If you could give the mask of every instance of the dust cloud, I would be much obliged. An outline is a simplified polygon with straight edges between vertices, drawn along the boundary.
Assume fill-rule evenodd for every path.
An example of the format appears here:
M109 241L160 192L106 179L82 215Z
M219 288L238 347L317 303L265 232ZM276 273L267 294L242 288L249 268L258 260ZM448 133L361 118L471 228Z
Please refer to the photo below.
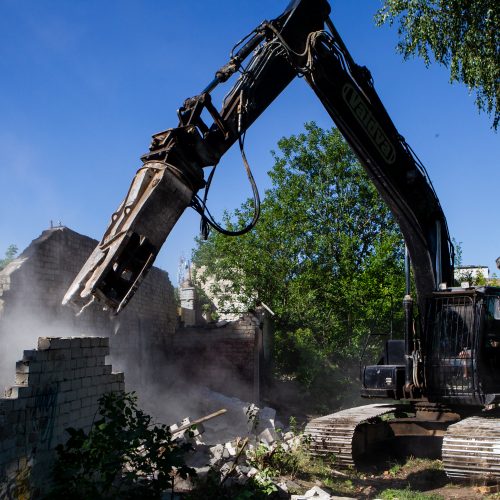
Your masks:
M23 351L37 349L38 337L62 337L81 336L82 332L73 325L59 318L43 314L36 315L27 308L18 305L4 317L0 317L0 395L3 395L3 390L15 384L16 362L23 359Z

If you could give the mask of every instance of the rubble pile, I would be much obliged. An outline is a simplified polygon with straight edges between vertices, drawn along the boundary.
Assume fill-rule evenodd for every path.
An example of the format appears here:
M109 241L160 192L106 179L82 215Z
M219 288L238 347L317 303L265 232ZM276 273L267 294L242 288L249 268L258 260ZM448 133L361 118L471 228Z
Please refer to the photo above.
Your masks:
M208 444L206 428L216 429L215 421L227 419L228 409L223 409L191 422L189 417L169 427L175 439L188 441L194 449L185 457L186 465L195 469L197 476L196 481L204 481L210 473L216 478L220 485L228 488L235 485L244 485L251 479L258 481L272 481L265 472L252 465L258 455L271 455L276 451L294 452L301 446L301 437L289 431L284 433L275 427L275 410L266 407L261 409L255 406L247 404L244 412L247 417L247 424L244 429L243 437L237 437L222 443ZM194 487L190 480L178 479L175 489L179 492L188 492ZM274 483L277 490L285 498L289 498L288 489L286 483ZM226 398L230 400L237 398Z
M227 442L238 436L243 437L252 434L259 434L267 429L283 428L282 424L276 421L276 412L273 408L265 407L260 408L248 402L243 401L235 397L230 397L207 388L203 388L196 394L197 410L202 414L207 415L216 411L223 407L227 412L219 418L210 419L209 421L204 422L204 442L213 445L219 443Z

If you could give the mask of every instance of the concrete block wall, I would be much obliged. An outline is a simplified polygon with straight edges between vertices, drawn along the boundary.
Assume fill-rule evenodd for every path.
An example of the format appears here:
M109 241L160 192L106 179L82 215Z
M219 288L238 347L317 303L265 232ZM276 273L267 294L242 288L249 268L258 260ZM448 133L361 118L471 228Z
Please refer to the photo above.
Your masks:
M44 231L18 258L9 264L0 274L0 342L4 345L12 345L12 339L24 337L24 346L35 342L38 335L86 335L111 337L112 364L121 369L126 369L128 379L133 387L156 375L151 368L162 362L170 337L174 335L176 324L176 307L173 288L166 272L153 267L139 289L126 308L118 317L112 317L97 304L91 304L78 318L70 308L61 306L62 299L72 281L98 242L63 226ZM0 366L5 358L0 351ZM0 384L5 383L2 377L0 372Z
M235 396L246 401L259 401L260 364L262 332L259 326L259 319L251 314L245 314L237 321L228 323L221 327L196 327L179 329L173 340L171 355L176 363L177 373L186 380L195 381L230 396Z
M109 339L100 337L56 338L38 338L38 349L24 351L23 357L16 365L16 384L7 390L5 396L0 399L0 498L38 498L49 483L51 468L56 454L54 450L58 444L66 442L69 436L65 430L69 427L90 429L98 408L98 400L104 393L124 391L124 373L112 373L112 366L105 364L105 358L109 353Z

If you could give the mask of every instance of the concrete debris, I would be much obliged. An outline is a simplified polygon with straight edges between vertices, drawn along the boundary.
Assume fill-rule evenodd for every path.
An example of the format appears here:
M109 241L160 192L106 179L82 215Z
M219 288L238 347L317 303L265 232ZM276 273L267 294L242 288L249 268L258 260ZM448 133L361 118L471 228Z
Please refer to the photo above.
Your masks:
M224 458L227 458L236 456L237 452L235 448L231 442L227 442L224 446L224 450L223 454Z
M243 485L251 479L258 480L262 473L251 464L253 459L263 452L272 455L275 450L295 451L301 445L301 438L292 432L287 432L283 435L274 428L275 411L270 408L261 409L254 405L249 405L237 400L223 396L217 400L223 401L228 408L211 414L193 421L187 418L178 424L171 425L170 429L175 439L189 441L194 447L185 457L186 464L196 470L198 479L204 479L209 472L215 472L220 479L220 486L229 487L236 485ZM211 446L202 442L206 435L199 431L193 443L192 432L193 425L199 426L203 421L207 427L217 421L227 417L236 405L241 413L249 415L253 419L252 434L222 442ZM279 497L290 498L288 483L284 482L274 482ZM318 489L306 493L306 498L314 498L318 500L329 498L315 493L323 490ZM186 430L190 429L191 437ZM249 431L245 426L245 434ZM269 426L263 428L264 423ZM269 479L266 474L265 480Z
M197 400L203 412L209 413L214 412L220 408L226 409L226 413L219 418L212 419L204 423L205 430L204 439L207 444L214 444L231 441L238 436L243 437L251 435L258 435L266 429L275 430L275 420L276 412L274 409L267 407L260 408L248 402L243 401L235 397L229 397L204 387L197 395ZM254 414L250 415L250 409Z
M276 441L277 437L276 433L274 429L268 428L266 428L259 434L258 439L261 443L264 443L268 445L271 445Z
M224 445L222 444L218 444L210 448L210 451L212 455L213 460L216 462L220 461L223 457L224 449Z
M249 471L246 474L248 478L254 477L254 476L258 474L259 470L254 467L251 467Z
M246 403L240 400L207 390L205 395L210 404L204 408L213 413L192 421L187 417L178 424L169 426L174 438L188 441L195 446L186 457L186 464L196 470L199 480L205 478L209 472L215 472L220 479L221 488L247 484L250 479L258 480L262 473L251 463L264 452L272 455L276 449L294 453L302 444L301 436L289 431L283 433L282 424L278 430L275 426L276 410L266 407L261 409L254 404ZM316 486L301 495L290 495L289 490L297 490L299 486L290 481L274 482L279 497L300 500L313 500L342 499L347 497L337 497ZM230 432L232 436L214 443L214 436L223 437L230 436ZM223 410L213 411L214 405L225 406ZM195 437L193 442L193 426L196 426ZM206 431L201 426L202 421Z
M321 500L329 500L334 498L338 499L343 497L333 497L328 493L324 490L317 486L315 486L302 495L292 495L290 500L306 500L310 499Z

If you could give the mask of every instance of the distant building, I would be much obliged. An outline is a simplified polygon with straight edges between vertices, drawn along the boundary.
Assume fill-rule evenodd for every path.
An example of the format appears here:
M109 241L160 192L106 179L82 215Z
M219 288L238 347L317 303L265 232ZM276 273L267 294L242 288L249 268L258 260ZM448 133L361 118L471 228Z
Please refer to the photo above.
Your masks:
M459 282L470 281L476 281L478 278L482 280L488 280L489 276L489 269L487 266L473 265L464 266L456 267L454 273L455 280Z

